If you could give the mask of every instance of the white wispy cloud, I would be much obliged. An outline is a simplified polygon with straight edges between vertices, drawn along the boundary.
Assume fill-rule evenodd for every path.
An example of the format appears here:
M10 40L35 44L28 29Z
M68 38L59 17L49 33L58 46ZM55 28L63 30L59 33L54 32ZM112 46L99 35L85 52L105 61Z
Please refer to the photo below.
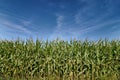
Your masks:
M9 15L8 14L0 13L0 16L1 18L0 18L0 23L2 26L1 27L6 27L6 29L12 30L13 31L23 32L28 34L31 34L31 31L27 28L25 26L27 26L32 23L31 22L26 20L24 18L19 18L19 17L12 16L12 17ZM14 22L13 19L20 23L19 23ZM21 23L21 24L20 24Z
M77 38L82 37L80 38L84 37L84 38L90 35L89 34L89 33L94 34L96 30L98 30L109 26L115 24L120 23L120 19L118 18L119 19L113 18L113 19L111 18L110 20L111 13L109 13L110 8L109 10L106 8L105 12L100 13L96 14L96 12L95 14L96 10L95 11L93 9L94 9L96 5L94 5L90 4L90 5L82 9L78 10L79 11L75 13L73 17L74 17L72 20L72 17L70 21L64 21L66 20L65 18L67 17L61 16L62 15L57 16L57 21L56 19L57 24L56 28L52 35L53 38L60 36L62 36L63 39L65 39L66 35L70 37L68 38ZM111 27L107 29L109 29L108 32L111 28ZM90 11L92 10L93 10L94 11ZM66 16L68 17L67 14ZM86 1L88 0L84 0ZM104 6L103 4L102 6ZM98 33L100 33L99 31Z
M62 38L63 34L62 32L64 21L64 16L59 14L57 14L56 17L57 17L56 20L57 25L55 26L55 30L54 31L51 35L49 39L54 39L58 37Z
M60 15L58 15L57 18L57 27L56 25L57 29L60 29L61 28L63 24L64 16Z
M60 30L55 33L54 32L54 37L56 37L56 35L61 35L63 39L66 39L66 34L67 36L67 37L72 38L87 38L88 35L89 37L89 33L90 33L94 34L95 32L94 31L107 27L108 27L111 25L120 23L120 19L107 19L105 18L110 16L107 14L105 14L96 18L91 19L86 22L81 23L76 25L76 23L72 24L68 23L70 24L67 24L65 21L61 24L66 24L68 25L60 25L62 26L61 29L62 30ZM117 31L112 32L115 34L116 32ZM112 28L110 27L107 31ZM116 26L118 26L117 24ZM119 32L118 30L117 32ZM93 37L95 37L94 35ZM105 19L107 20L104 20Z
M25 21L25 19L15 17L15 18L10 16L10 15L5 14L1 13L0 14L0 18L1 16L0 21L0 39L6 39L10 40L17 39L19 37L22 39L27 39L28 38L33 34L34 34L31 30L26 27L26 26L31 23L27 23L27 21Z
M19 25L14 23L8 22L3 23L4 25L10 27L21 31L27 33L31 33L28 29L21 25Z
M8 20L0 20L0 24L4 26L4 27L8 27L8 29L12 29L14 31L15 30L20 31L26 33L31 33L31 31L26 28L22 25L17 24L12 22Z
M21 20L21 21L24 26L28 26L31 25L31 21L23 20Z
M118 20L114 20L114 19L109 20L109 15L110 17L111 13L109 13L109 9L110 11L109 7L103 9L106 9L105 12L99 13L101 14L97 14L94 12L98 11L96 8L96 6L98 6L95 1L93 3L95 4L91 4L91 2L89 2L94 0L89 0L91 1L87 0L77 0L79 1L83 1L88 3L87 6L86 6L81 9L80 8L76 14L75 13L74 20L77 25L77 29L73 28L72 30L71 28L71 32L74 34L79 34L77 33L83 34L87 34L85 33L91 32L91 33L98 29L105 27L111 24L113 24L119 22L119 18ZM105 7L110 4L104 4L106 5L101 5L101 6ZM109 3L109 1L105 2L107 1L104 2ZM99 8L97 9L102 9L100 8Z

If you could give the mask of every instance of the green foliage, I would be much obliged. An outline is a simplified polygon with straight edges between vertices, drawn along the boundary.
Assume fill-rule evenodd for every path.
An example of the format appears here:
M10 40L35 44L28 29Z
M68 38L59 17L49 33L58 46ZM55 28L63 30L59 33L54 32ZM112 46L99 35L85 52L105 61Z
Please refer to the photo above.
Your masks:
M20 79L21 80L27 80L25 79L31 80L35 79L42 80L68 80L120 80L120 42L119 40L115 40L109 41L109 40L89 41L88 40L82 41L76 40L66 41L62 40L44 41L36 40L36 43L32 40L28 40L25 42L20 40L14 41L1 40L0 43L0 79L4 78L5 79L12 80L16 80Z

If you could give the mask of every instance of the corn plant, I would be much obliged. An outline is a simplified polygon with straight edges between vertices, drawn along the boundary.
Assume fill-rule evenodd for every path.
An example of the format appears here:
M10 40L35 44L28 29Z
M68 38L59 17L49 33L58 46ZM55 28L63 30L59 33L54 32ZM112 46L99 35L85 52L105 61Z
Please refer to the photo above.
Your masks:
M113 40L111 41L106 39L104 40L93 41L85 40L86 41L74 40L66 41L57 39L52 41L47 41L49 40L44 41L40 40L32 41L34 40L30 39L26 41L19 40L13 41L5 40L1 40L0 43L0 79L4 79L8 80L12 79L13 80L35 80L33 79L40 80L88 80L120 80L120 41L118 40Z

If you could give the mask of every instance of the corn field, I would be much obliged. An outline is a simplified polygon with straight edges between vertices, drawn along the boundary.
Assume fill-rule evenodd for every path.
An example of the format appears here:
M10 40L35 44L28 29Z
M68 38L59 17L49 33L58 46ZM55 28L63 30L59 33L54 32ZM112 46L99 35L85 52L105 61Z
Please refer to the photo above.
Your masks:
M4 40L0 40L0 79L3 80L120 80L120 41L118 40L112 40L112 41L105 39L106 40L90 41L86 40L82 41L78 40L72 40L68 41L60 40L47 41L49 40L44 41L40 40L32 41L34 40L30 39L26 41L19 40L13 41Z

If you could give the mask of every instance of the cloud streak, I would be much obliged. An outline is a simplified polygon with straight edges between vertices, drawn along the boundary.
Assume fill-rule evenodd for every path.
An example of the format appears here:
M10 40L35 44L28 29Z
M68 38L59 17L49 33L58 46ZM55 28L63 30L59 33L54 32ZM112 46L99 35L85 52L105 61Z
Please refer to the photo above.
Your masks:
M0 26L3 27L8 27L6 28L10 29L14 31L15 30L27 33L31 34L30 33L32 32L30 31L22 25L17 24L5 19L0 19L0 24L4 26Z
M25 37L24 38L26 37L27 38L29 34L29 37L32 33L31 30L30 30L27 28L25 27L29 24L31 24L29 21L29 23L23 19L20 19L16 17L15 19L14 18L15 17L11 18L9 15L1 13L0 14L0 18L1 16L0 21L0 36L2 39L6 39L4 38L9 39L21 37L21 38ZM16 20L16 22L14 21L12 21L14 20L12 19Z
M108 28L109 26L113 25L117 26L118 23L120 23L120 19L115 17L110 19L111 15L114 15L111 12L112 8L111 10L110 3L112 1L107 1L103 2L106 4L100 4L95 1L91 0L95 3L93 4L92 5L90 1L84 0L85 3L87 1L87 6L86 6L81 9L81 8L72 16L69 16L70 17L71 17L71 18L70 22L69 20L65 21L65 18L63 23L62 18L58 17L57 18L57 27L61 29L58 30L57 28L53 34L55 36L60 35L64 40L66 37L66 36L70 38L76 38L80 39L78 38L92 37L90 38L94 37L94 38L99 36L100 32L99 30L102 30L106 32L107 36L112 36L108 34L111 32L108 31L112 31L112 27ZM90 34L93 34L94 35L95 33L99 35L98 36L93 36ZM66 15L64 15L68 17L68 15L70 14ZM104 6L104 10L102 9ZM99 39L101 37L100 35ZM106 30L103 29L108 29ZM98 31L97 33L95 32ZM112 34L112 32L110 33ZM104 35L103 36L104 38Z
M60 15L58 15L57 18L57 29L60 29L61 28L63 24L64 16Z
M26 17L23 17L23 16L19 16L13 13L12 15L11 13L8 12L9 14L0 12L0 16L1 18L0 18L0 24L2 24L2 25L6 25L6 28L7 26L10 26L7 28L12 27L14 29L14 28L22 32L28 33L28 34L31 33L32 30L32 34L35 33L38 29L39 28L39 25L37 25L33 23L33 18L32 17L31 18L29 18L29 20ZM17 29L18 28L18 29ZM20 30L19 29L20 29Z
M64 20L64 16L59 14L55 16L58 18L56 18L56 22L57 26L56 24L55 29L54 31L51 35L49 39L54 39L58 37L61 38L63 37L62 29L63 29Z

